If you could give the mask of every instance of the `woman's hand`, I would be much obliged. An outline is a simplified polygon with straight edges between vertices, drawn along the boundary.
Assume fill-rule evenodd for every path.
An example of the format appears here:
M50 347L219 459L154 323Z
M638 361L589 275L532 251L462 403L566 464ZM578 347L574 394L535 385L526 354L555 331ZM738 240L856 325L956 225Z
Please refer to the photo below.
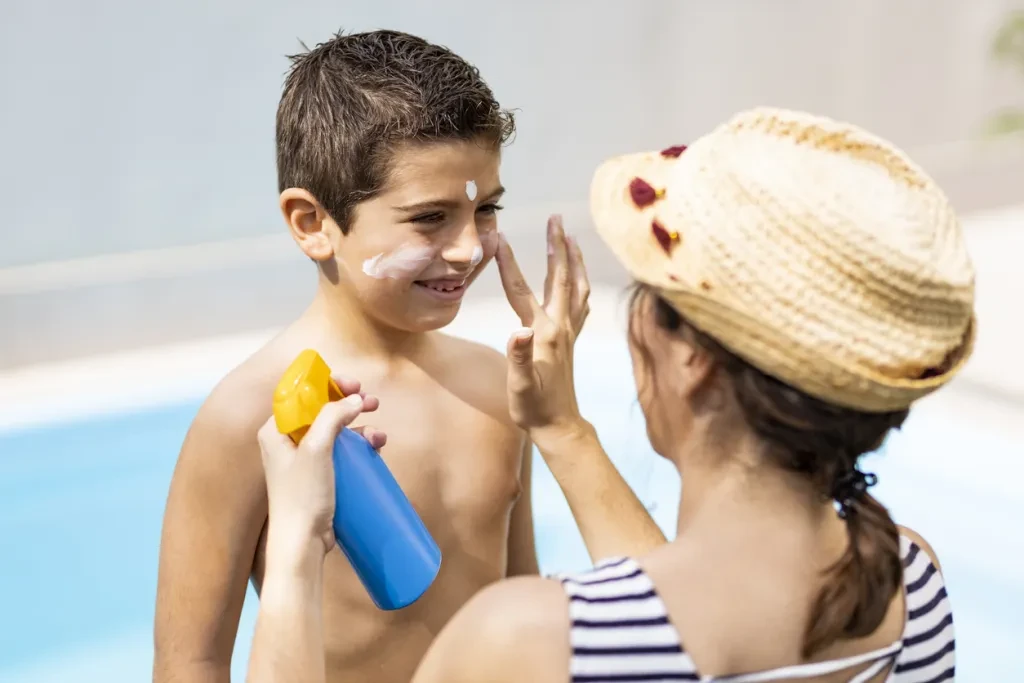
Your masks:
M272 416L259 431L258 436L266 478L271 536L283 542L294 544L298 553L311 542L321 542L325 554L335 545L332 521L335 508L335 488L332 455L334 442L341 429L352 423L361 413L375 411L379 405L377 398L360 393L360 382L334 378L346 398L325 405L297 447L287 435L279 433ZM386 434L368 427L355 428L377 450L386 443Z
M508 389L511 417L522 428L528 431L535 442L549 436L567 436L579 430L584 423L579 413L574 386L573 359L574 344L589 312L588 300L590 287L580 249L574 240L565 236L561 216L551 216L547 228L548 271L544 287L544 302L540 305L527 283L506 240L502 235L497 255L497 263L507 298L525 327L513 335L508 344Z

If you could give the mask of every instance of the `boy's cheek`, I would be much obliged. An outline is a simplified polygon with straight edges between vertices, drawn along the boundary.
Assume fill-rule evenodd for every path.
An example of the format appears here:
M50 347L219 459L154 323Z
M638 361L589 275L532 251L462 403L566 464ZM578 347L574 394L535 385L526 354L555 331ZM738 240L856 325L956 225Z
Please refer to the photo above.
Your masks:
M485 263L493 258L496 254L499 242L497 230L491 230L480 235L480 241L483 252L483 262Z
M479 236L482 252L482 258L475 265L469 280L470 283L477 278L495 257L498 246L497 230L479 234Z

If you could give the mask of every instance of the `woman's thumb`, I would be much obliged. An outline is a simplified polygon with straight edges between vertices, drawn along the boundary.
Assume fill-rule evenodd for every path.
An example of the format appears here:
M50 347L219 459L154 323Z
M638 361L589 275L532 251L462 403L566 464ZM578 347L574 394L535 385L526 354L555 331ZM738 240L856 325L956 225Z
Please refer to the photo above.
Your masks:
M309 449L329 448L342 429L356 419L362 411L363 405L363 398L357 394L352 394L339 401L328 402L322 409L304 437L302 443Z
M510 364L519 368L528 368L532 365L533 355L533 330L529 328L522 328L512 335L507 346L507 354Z

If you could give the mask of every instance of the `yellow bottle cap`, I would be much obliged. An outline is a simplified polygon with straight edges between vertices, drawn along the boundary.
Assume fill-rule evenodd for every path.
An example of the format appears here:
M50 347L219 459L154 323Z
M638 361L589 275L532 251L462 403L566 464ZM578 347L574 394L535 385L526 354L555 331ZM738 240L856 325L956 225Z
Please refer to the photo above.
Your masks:
M278 431L289 436L297 444L306 433L324 405L331 401L340 400L343 395L336 383L332 380L330 370L323 358L315 350L307 349L302 351L285 372L275 390L273 400L273 412Z

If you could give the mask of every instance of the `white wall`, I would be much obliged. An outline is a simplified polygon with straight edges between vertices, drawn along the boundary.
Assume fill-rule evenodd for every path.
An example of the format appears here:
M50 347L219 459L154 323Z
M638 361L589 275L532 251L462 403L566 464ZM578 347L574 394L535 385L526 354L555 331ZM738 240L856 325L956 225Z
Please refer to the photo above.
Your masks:
M4 138L0 190L6 218L0 242L0 266L265 233L280 229L274 205L273 118L287 53L325 38L336 28L367 29L385 26L413 31L450 46L477 64L504 103L520 109L520 134L506 161L511 203L581 197L593 165L610 152L690 139L737 108L761 102L806 108L855 119L911 148L969 139L1011 87L1024 94L1024 81L1002 77L987 63L987 42L1001 14L1018 3L1007 0L708 0L475 2L467 0L362 2L216 0L155 3L130 0L10 2L0 23L0 130Z
M516 3L461 0L367 2L300 0L184 0L170 4L127 0L35 0L6 3L0 24L0 179L0 331L0 367L35 357L53 335L79 334L83 350L107 348L119 334L94 330L135 324L153 310L183 334L215 331L204 324L180 324L164 300L185 286L217 287L231 313L215 315L229 328L256 324L230 294L245 295L253 277L267 279L267 262L299 267L276 210L272 123L288 54L327 38L334 30L388 27L412 31L449 46L479 66L504 105L519 109L519 136L507 153L503 179L510 190L503 226L508 232L529 232L553 206L579 213L591 170L607 154L688 141L742 106L769 104L810 109L855 120L908 148L941 181L964 211L1024 200L1024 151L1006 145L984 146L975 141L987 115L1006 102L1024 100L1024 79L992 67L988 44L1003 15L1023 0L525 0ZM201 283L191 274L197 261L210 276L224 253L252 271ZM132 251L236 239L220 247L135 256ZM279 272L285 290L295 293L294 271ZM64 262L113 252L130 254L113 259ZM161 268L162 292L149 289ZM181 286L168 282L175 272L189 281Z

